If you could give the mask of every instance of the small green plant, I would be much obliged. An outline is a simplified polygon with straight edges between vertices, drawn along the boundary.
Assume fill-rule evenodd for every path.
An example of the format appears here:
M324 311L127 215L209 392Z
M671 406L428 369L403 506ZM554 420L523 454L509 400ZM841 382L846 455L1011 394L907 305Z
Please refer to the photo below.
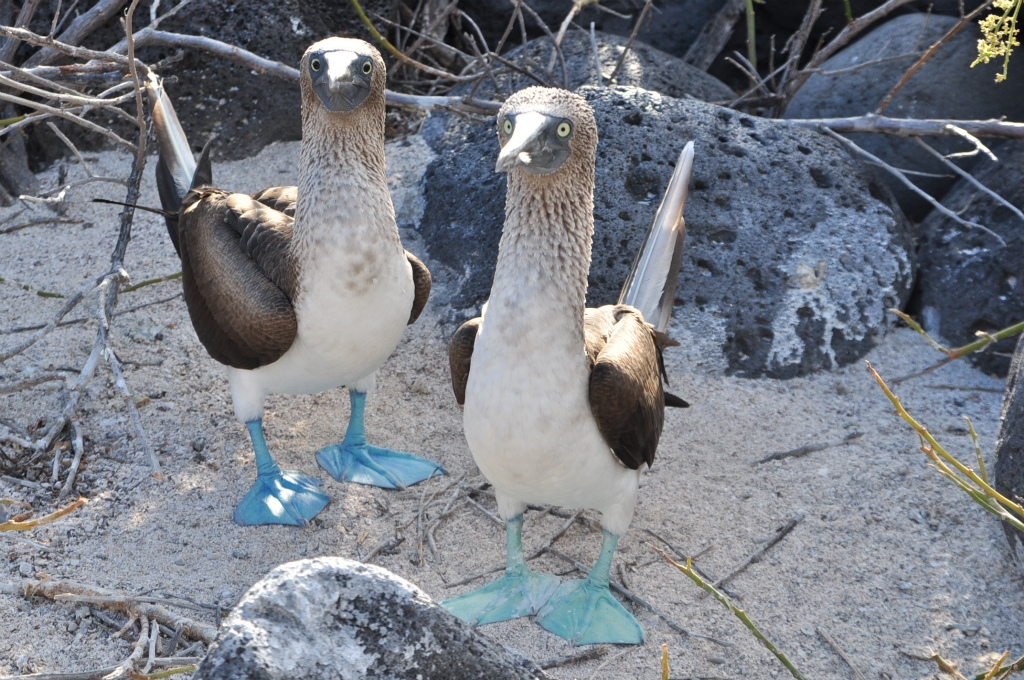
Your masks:
M978 40L978 58L971 64L972 68L980 63L987 64L992 58L1003 57L1003 71L996 75L995 82L1003 82L1007 76L1009 59L1014 47L1021 45L1017 39L1018 34L1017 21L1024 0L995 0L993 6L996 11L981 20L979 24L982 34L982 38Z
M895 408L898 415L912 427L920 438L920 448L930 460L933 468L963 491L984 509L1020 530L1024 532L1024 507L1003 496L991 486L977 441L977 436L969 419L965 418L974 443L975 454L978 464L978 471L964 464L946 450L925 427L913 418L868 361L868 369L882 390Z
M746 613L730 601L723 593L707 582L693 568L691 558L687 558L686 563L682 564L675 561L658 547L651 548L660 555L665 561L688 577L698 586L728 609L786 668L796 680L808 680L796 667L755 625ZM663 651L662 663L663 667L663 677L667 677L668 670L667 646Z

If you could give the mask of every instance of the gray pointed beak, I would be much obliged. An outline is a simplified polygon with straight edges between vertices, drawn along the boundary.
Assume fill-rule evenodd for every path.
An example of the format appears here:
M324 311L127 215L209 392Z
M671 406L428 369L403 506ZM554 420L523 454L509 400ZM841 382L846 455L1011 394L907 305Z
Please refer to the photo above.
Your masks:
M561 119L556 118L537 112L528 111L515 115L513 134L501 149L495 168L495 172L508 172L517 167L529 174L546 174L557 170L571 154L567 139L559 139L554 131Z
M324 67L322 74L314 78L314 89L326 108L333 112L352 111L362 104L369 93L371 76L362 73L361 68L366 57L353 52L339 50L323 54Z

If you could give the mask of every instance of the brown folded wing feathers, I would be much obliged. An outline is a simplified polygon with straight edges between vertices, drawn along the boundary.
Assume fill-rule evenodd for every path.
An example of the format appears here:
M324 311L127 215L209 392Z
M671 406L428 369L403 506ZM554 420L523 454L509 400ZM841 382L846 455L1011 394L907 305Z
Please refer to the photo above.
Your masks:
M430 294L432 283L432 277L426 265L413 254L405 251L408 260L412 268L413 279L414 283L414 300L407 326L413 324L421 313L425 306Z
M586 310L584 318L586 350L592 365L589 387L591 409L601 434L618 459L630 469L637 469L643 464L652 465L664 421L665 398L661 380L661 349L656 341L654 329L646 323L637 309L623 305L609 306Z
M643 319L639 311L624 305L609 306L585 310L584 318L585 347L591 366L589 389L590 406L603 438L619 460L630 469L637 469L643 464L652 465L664 420L665 396L661 380L662 343L657 342L655 332ZM481 320L478 316L464 323L452 337L449 348L449 359L453 391L459 405L464 405L472 355Z
M458 404L463 407L465 401L465 393L469 375L473 350L481 321L481 317L476 317L462 324L452 337L449 347L449 360L453 390Z
M290 347L298 330L291 300L294 295L298 271L289 254L293 218L245 194L234 194L214 189L191 191L183 201L178 228L185 300L199 339L215 360L235 368L254 369L278 360Z

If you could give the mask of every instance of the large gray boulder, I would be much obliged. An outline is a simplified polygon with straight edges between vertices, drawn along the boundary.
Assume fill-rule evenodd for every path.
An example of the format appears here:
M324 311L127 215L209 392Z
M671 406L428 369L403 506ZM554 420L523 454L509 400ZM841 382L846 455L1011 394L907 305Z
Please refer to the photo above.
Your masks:
M995 489L1006 497L1018 503L1024 504L1024 335L1017 342L1004 394L1000 424L995 453ZM1002 523L1010 546L1011 552L1020 568L1024 573L1024 534L1006 522Z
M985 226L1001 236L1006 243L1005 247L990 235L962 225L934 210L918 227L920 271L918 285L922 316L929 331L936 331L956 346L974 341L976 331L992 332L1024 320L1024 220L993 198L961 178L942 203L965 219ZM985 167L974 174L981 183L999 194L1014 206L1024 206L1024 145L1013 148L1008 144L1001 147L998 164L984 159ZM1011 338L995 344L985 351L969 355L969 360L988 374L1006 375L1015 340Z
M943 36L959 20L953 17L912 14L892 19L826 61L822 69L827 72L849 69L870 61L902 55L914 55L835 75L815 74L799 90L785 113L785 118L810 118L856 116L873 112L922 51ZM1011 120L1024 120L1024 69L1012 67L1006 83L994 83L995 74L1003 67L995 63L969 68L977 55L978 26L971 23L943 46L902 88L884 112L888 116L900 118L978 119L1007 117ZM938 177L909 176L915 183L936 198L941 198L956 180L946 169L912 140L881 134L851 134L851 140L895 167L942 175ZM920 221L930 210L932 206L885 172L884 177L908 217ZM928 139L944 153L969 149L969 144L957 138ZM979 155L964 162L967 168L980 159Z
M192 680L354 680L366 678L405 680L540 680L548 677L532 663L482 635L444 610L414 585L384 569L337 557L322 557L283 564L251 587L225 621L215 642Z
M593 306L614 302L653 217L680 150L691 139L697 143L691 195L686 208L687 235L674 316L679 323L670 333L710 344L725 370L745 376L791 377L853 361L864 354L886 328L886 307L902 307L910 292L914 270L913 243L909 227L884 185L837 143L817 133L689 99L676 99L632 87L599 88L586 86L578 90L594 108L599 131L596 179L594 247L587 302ZM489 294L504 215L506 179L493 171L499 147L494 127L453 118L428 124L424 134L438 156L424 174L425 210L419 229L430 256L459 276L449 287L449 301L461 317L475 315Z
M729 87L714 77L686 63L682 60L637 40L631 46L616 77L617 84L634 86L657 91L675 98L689 96L705 101L729 101L737 96ZM585 84L596 84L596 71L592 44L588 34L574 30L566 34L561 45L561 52L566 64L565 82L570 90ZM556 53L550 38L543 37L532 40L524 47L513 49L506 57L518 65L526 67L552 85L563 86L563 73L557 57L550 77L546 70ZM478 97L504 99L511 93L539 83L529 76L509 69L498 69L494 79L486 78L476 92ZM595 36L604 84L611 77L629 39L613 34L596 32ZM468 93L473 87L469 84L464 84L454 89L453 93Z

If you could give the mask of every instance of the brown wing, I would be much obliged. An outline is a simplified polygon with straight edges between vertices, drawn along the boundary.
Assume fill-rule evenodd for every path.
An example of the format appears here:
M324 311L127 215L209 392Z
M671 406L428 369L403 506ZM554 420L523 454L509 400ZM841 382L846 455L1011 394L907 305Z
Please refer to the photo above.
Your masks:
M252 198L277 211L294 218L295 214L295 207L297 199L297 187L293 186L285 186L283 187L271 187L251 195Z
M273 214L264 215L264 222L258 221L259 210L252 207L253 199L249 196L208 189L190 192L183 201L178 228L185 300L198 337L215 360L235 368L252 369L274 362L286 352L293 342L297 329L295 314L289 296L263 268L275 271L275 276L282 281L295 280L286 271L286 246L280 245L290 234L290 225L284 230L282 221L269 219ZM254 211L250 219L232 209L231 204ZM249 238L239 238L248 230Z
M461 407L465 402L465 394L470 370L471 360L476 338L481 321L479 316L464 323L455 333L452 337L449 348L449 359L453 391L456 397L457 402Z
M414 300L407 326L413 324L420 315L428 300L432 285L432 277L426 265L413 254L405 251L408 260L412 268L413 279L414 283Z
M661 353L652 328L646 323L637 309L623 305L586 310L584 323L587 352L593 363L589 386L590 406L602 435L619 460L630 469L637 469L643 464L652 465L663 425L665 402L660 373Z
M228 198L224 221L235 230L241 238L241 248L258 266L260 270L292 300L295 298L298 274L298 264L290 257L290 248L294 219L286 214L273 209L245 194L231 194Z

